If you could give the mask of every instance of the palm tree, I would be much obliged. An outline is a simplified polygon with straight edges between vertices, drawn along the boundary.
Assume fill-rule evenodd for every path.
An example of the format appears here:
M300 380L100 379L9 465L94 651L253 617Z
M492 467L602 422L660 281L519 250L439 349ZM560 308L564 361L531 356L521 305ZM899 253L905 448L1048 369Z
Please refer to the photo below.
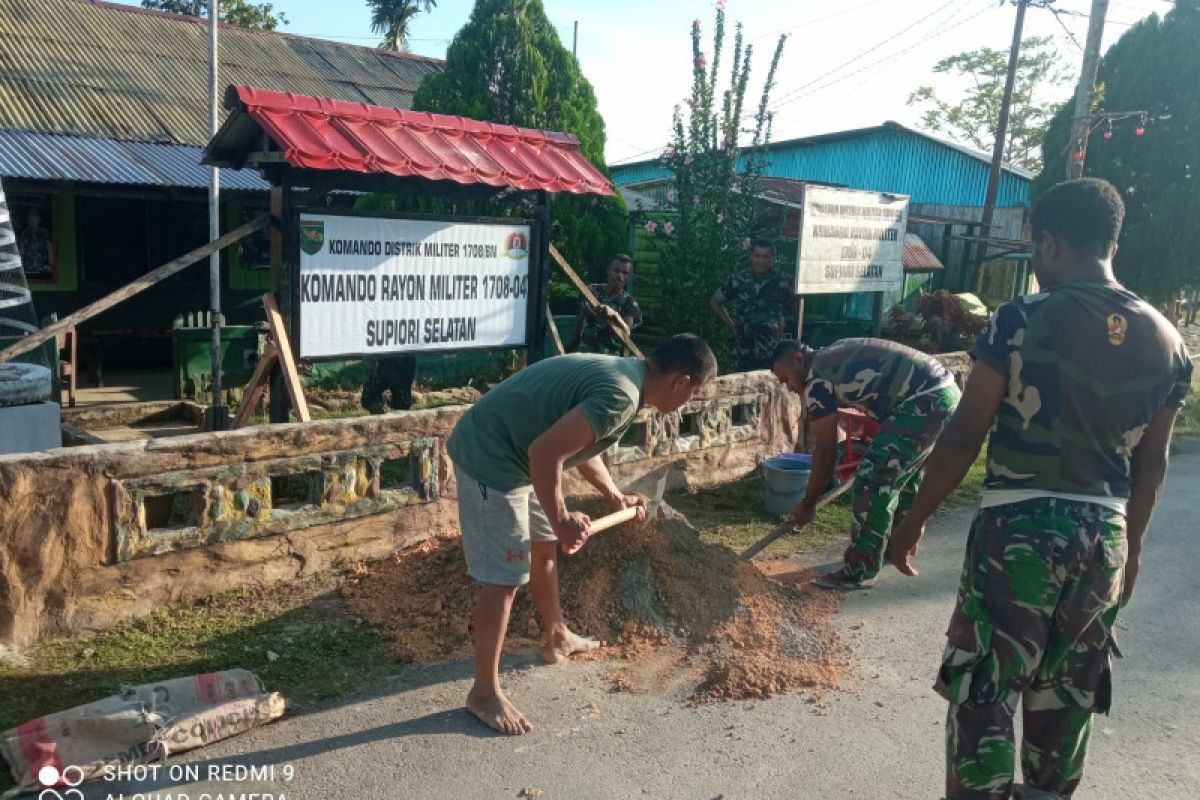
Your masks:
M384 38L380 45L383 49L400 50L407 49L409 26L414 16L423 9L427 13L437 6L436 0L366 0L372 9L371 28L373 32L383 34Z

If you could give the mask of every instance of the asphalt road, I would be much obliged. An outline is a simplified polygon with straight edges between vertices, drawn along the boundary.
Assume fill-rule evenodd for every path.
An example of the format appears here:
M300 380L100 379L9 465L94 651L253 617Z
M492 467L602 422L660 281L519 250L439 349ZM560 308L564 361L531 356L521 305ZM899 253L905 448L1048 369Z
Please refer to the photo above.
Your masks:
M371 798L514 798L526 788L543 790L542 798L821 798L831 800L939 797L943 774L943 702L931 689L958 578L969 512L956 512L934 521L919 557L920 579L906 579L889 569L874 590L849 597L835 621L854 651L857 666L845 689L825 693L823 708L803 694L766 701L687 708L672 694L610 694L602 677L605 663L571 663L557 668L516 664L506 679L509 695L536 724L534 733L514 740L492 735L457 707L469 687L469 662L410 669L356 698L318 712L291 718L183 757L174 763L210 768L273 767L276 779L99 783L88 788L87 798L213 800L260 792L255 799L364 800ZM1168 486L1151 531L1138 593L1118 624L1124 659L1118 664L1113 713L1099 718L1079 798L1189 800L1200 796L1200 602L1197 510L1200 505L1200 447L1192 446L1173 460ZM283 779L285 766L295 771L291 781Z

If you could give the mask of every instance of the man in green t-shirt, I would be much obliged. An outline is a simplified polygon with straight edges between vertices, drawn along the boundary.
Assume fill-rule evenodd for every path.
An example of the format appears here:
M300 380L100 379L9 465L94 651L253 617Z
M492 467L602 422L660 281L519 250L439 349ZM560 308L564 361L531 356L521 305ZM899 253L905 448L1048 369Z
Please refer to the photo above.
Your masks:
M601 456L630 426L640 408L648 406L666 414L675 411L716 375L717 363L707 344L691 333L671 337L645 360L593 354L574 354L537 362L499 384L463 415L448 442L448 452L455 465L461 535L469 575L479 583L473 619L475 643L475 680L465 706L487 725L504 734L517 735L533 729L528 721L506 698L499 683L499 662L512 603L518 588L529 581L546 638L542 657L551 664L574 653L594 649L598 644L572 633L564 623L558 595L556 548L568 554L578 551L589 537L589 517L567 509L562 486L562 472L575 466L614 511L644 503L644 498L624 494L615 484Z

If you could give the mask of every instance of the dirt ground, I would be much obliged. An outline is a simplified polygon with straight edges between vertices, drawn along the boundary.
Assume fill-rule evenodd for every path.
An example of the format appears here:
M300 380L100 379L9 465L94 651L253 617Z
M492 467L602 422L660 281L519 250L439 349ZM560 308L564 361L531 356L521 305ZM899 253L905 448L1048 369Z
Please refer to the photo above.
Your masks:
M641 526L632 524L594 538L578 555L560 559L561 593L567 623L578 632L612 643L594 656L614 660L608 676L614 689L639 692L689 685L692 702L765 698L803 687L836 687L846 663L843 649L826 619L836 611L836 598L807 586L815 574L783 562L744 563L725 547L703 543L685 516L664 506L659 518ZM385 633L396 656L404 662L430 663L471 656L470 617L474 594L457 538L426 541L373 565L363 565L342 592L355 615ZM513 610L506 649L510 654L537 647L542 633L528 591L521 591Z

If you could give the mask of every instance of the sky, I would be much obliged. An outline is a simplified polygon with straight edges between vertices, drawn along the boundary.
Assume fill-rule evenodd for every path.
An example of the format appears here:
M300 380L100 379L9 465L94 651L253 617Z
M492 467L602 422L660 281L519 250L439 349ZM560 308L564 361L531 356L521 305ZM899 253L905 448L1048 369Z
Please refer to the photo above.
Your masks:
M934 64L948 55L985 46L1006 51L1011 44L1016 7L995 0L726 0L726 45L723 63L729 64L734 22L743 23L745 39L755 47L747 104L756 103L774 45L781 33L788 34L773 93L774 141L875 125L888 120L916 126L921 111L906 104L909 94L922 84L934 85L950 99L967 87L931 72ZM577 54L584 74L593 85L607 130L606 159L610 165L655 157L669 141L672 109L688 95L691 81L691 25L694 18L701 21L703 49L710 52L715 0L542 0L565 46L571 47L574 23L578 22ZM359 0L271 0L290 19L285 32L370 46L381 38L371 32L368 6ZM1033 7L1027 13L1024 36L1051 36L1072 73L1077 75L1087 30L1091 0L1055 0L1058 15ZM437 8L414 18L409 49L416 54L442 58L453 36L467 20L475 0L438 0ZM1164 14L1172 7L1170 0L1110 0L1103 48L1110 46L1135 22L1153 12ZM1074 91L1071 83L1047 99L1065 99Z

